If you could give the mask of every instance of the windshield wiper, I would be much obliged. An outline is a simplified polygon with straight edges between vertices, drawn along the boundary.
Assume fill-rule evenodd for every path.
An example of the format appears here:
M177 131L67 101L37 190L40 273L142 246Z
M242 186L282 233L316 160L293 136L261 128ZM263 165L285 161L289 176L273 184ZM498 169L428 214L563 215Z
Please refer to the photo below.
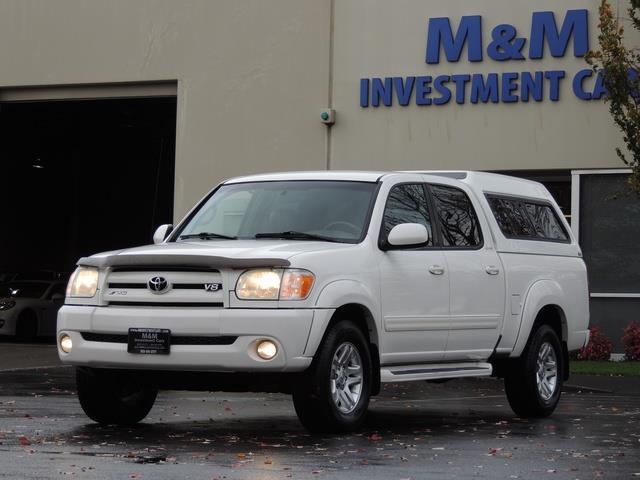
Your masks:
M285 231L283 232L275 232L257 233L254 238L258 239L263 238L285 239L298 240L317 240L330 242L345 243L337 239L330 237L319 235L296 231Z
M238 237L220 234L209 232L201 232L196 234L190 234L180 235L179 239L183 239L198 238L203 240L214 239L225 239L234 240Z

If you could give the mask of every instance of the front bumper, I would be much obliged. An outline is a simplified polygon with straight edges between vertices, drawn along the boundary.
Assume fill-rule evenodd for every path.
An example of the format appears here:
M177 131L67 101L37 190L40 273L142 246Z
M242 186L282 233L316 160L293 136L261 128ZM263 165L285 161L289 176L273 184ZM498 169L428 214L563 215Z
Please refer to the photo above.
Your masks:
M108 368L185 371L235 372L293 372L305 370L311 363L313 354L305 351L313 323L320 322L326 325L326 319L333 315L333 310L319 309L241 309L157 307L102 307L65 305L58 313L57 338L64 332L72 338L73 348L70 353L64 353L58 344L58 352L61 360L64 364ZM170 355L131 354L127 352L127 344L84 340L81 333L86 332L106 334L127 334L129 328L156 328L171 329L172 335L189 336L238 336L237 340L231 345L172 345ZM266 339L273 340L278 347L278 354L271 360L265 361L255 355L255 346L257 342Z

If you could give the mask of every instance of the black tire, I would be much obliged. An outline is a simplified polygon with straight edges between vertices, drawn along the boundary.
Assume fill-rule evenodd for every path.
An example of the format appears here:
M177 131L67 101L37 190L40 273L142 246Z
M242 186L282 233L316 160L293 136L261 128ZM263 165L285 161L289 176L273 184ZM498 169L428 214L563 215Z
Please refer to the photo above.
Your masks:
M31 341L36 339L38 330L38 318L36 313L31 310L26 310L18 316L16 327L16 337L22 341Z
M505 391L512 410L519 416L525 418L542 418L551 415L555 409L560 399L565 365L561 343L555 331L549 325L541 325L531 336L522 356L512 365L505 377ZM551 389L548 382L543 382L539 388L538 379L539 366L538 361L542 349L546 350L551 348L551 353L555 358L556 370L555 381Z
M135 372L124 372L87 368L76 368L76 381L78 397L82 408L87 416L96 422L103 425L115 424L121 426L128 426L136 424L146 417L153 406L157 395L157 389L142 387Z
M351 321L340 321L330 329L318 350L311 366L305 373L301 382L293 392L293 400L296 412L302 424L310 431L319 433L330 432L347 432L355 430L361 426L366 414L371 394L372 378L372 365L368 341L361 330ZM352 359L351 366L353 372L357 363L351 346L360 358L361 376L359 395L355 404L346 402L341 399L334 401L332 391L332 363L337 352L346 353ZM333 382L338 385L349 377L340 375ZM347 413L340 409L351 408ZM353 401L353 397L348 397L347 400ZM345 371L342 367L341 372Z

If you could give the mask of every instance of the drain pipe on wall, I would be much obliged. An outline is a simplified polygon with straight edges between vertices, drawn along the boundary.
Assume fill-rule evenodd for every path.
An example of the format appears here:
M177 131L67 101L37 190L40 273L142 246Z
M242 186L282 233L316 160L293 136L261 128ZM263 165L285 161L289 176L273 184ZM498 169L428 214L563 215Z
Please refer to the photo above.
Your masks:
M335 118L336 114L333 108L334 52L334 41L335 9L335 0L330 0L329 50L328 81L328 90L327 107L320 112L320 120L326 127L325 153L326 157L326 170L331 170L332 128L335 122Z

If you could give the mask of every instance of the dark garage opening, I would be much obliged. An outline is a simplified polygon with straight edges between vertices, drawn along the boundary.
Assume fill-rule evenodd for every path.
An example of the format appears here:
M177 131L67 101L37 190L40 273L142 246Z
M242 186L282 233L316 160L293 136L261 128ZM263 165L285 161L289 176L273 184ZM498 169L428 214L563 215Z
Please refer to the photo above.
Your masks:
M0 152L2 179L0 190L1 219L0 254L0 299L11 296L11 283L22 286L24 295L28 289L40 293L43 288L29 288L28 282L65 282L79 257L99 252L150 243L154 228L163 223L172 223L176 118L176 97L94 100L0 103ZM3 312L0 304L0 324L9 311Z

